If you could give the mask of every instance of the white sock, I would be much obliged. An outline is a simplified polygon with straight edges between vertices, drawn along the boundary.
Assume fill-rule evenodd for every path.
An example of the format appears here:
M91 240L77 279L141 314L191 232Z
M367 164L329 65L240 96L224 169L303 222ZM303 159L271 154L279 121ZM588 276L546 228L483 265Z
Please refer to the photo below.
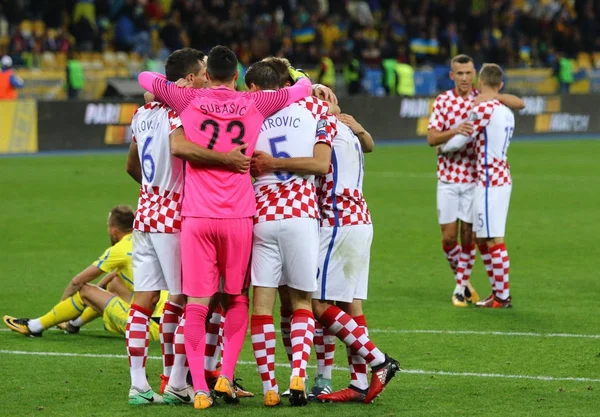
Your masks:
M82 319L80 318L82 317L79 317L74 320L69 321L69 325L70 324L75 327L80 327L84 324Z
M36 333L43 332L45 329L42 327L40 319L38 318L39 319L35 319L29 320L27 326L32 333Z
M465 287L457 284L454 291L454 294L459 294L464 296L465 294Z

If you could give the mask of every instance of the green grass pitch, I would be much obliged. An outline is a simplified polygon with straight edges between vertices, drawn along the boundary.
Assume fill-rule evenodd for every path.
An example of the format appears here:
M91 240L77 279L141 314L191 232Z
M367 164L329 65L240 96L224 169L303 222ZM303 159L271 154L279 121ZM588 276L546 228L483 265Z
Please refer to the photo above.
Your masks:
M454 283L440 247L435 205L435 152L426 146L379 147L366 158L365 194L374 219L375 236L372 251L370 294L365 310L373 339L380 348L399 359L404 370L372 406L313 404L300 410L285 404L274 411L262 407L261 386L248 342L245 346L237 371L245 387L258 395L233 408L223 404L204 413L211 416L306 415L356 416L359 412L369 416L597 416L600 402L600 328L598 300L597 238L599 234L600 176L598 169L599 141L515 142L509 152L514 182L506 239L511 261L512 310L492 311L453 308L450 298ZM108 243L105 223L109 208L120 203L136 204L137 188L124 172L125 154L0 158L0 274L1 278L0 313L33 318L44 313L57 301L69 279L99 256ZM0 331L1 416L181 416L196 412L188 407L155 406L142 409L127 406L129 379L124 340L104 332L98 320L78 335L64 335L52 329L40 339L30 339L4 330ZM334 388L342 388L348 381L344 348L338 342ZM483 297L488 294L489 284L479 257L472 280ZM157 388L161 362L150 358L147 368L151 383ZM290 371L283 366L277 368L280 386L285 387ZM283 365L286 356L280 343L276 361ZM151 345L150 355L160 356L159 344Z

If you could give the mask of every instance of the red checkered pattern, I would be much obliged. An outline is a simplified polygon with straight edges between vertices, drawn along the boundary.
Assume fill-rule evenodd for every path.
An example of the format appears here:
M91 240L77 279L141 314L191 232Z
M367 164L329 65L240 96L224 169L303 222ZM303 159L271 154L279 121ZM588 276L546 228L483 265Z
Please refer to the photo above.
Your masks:
M492 265L492 261L487 244L483 244L478 246L483 264L484 264L492 289L494 288L495 282Z
M184 335L185 321L185 312L183 312L174 335L174 360L169 381L169 385L177 389L184 389L187 385L187 375L189 370L187 360Z
M315 191L315 186L310 180L300 177L284 184L277 184L265 185L256 190L257 206L257 211L254 220L255 224L260 222L278 220L293 218L310 218L319 219L319 213Z
M433 108L432 114L429 121L428 129L435 129L439 131L446 131L455 127L466 121L473 106L473 100L479 94L477 90L473 90L470 95L464 98L456 94L455 90L449 90L436 97ZM475 181L475 171L476 157L472 142L470 142L464 150L452 153L438 155L438 165L437 170L438 180L453 183L470 183Z
M280 328L282 341L288 358L288 361L291 366L292 360L291 335L291 327L290 323L291 317L291 312L282 308L280 311Z
M292 377L297 376L304 378L306 377L306 368L308 363L313 342L315 327L315 322L313 313L307 310L297 310L293 312L291 320L291 335L292 357Z
M369 385L367 370L367 361L359 355L351 348L347 346L346 350L351 377L351 381L350 385L362 390L368 389ZM368 331L364 315L354 317L354 319L358 325L362 328L368 337Z
M161 103L157 102L150 102L138 108L131 119L143 111L152 110L156 108L165 109L168 113L168 117L170 128L170 134L177 128L182 126L182 123L177 113L169 107ZM133 133L132 139L136 144L137 140Z
M300 106L304 107L311 112L315 119L319 119L322 116L327 115L328 111L329 111L329 107L328 103L313 96L304 98L297 102Z
M171 370L175 359L174 342L175 333L183 312L183 308L169 301L166 301L159 325L161 347L163 358L163 374L168 377L171 375Z
M477 115L477 120L473 121L474 128L477 133L474 143L477 159L477 173L478 183L482 186L499 186L508 185L512 183L509 167L505 159L496 158L486 154L486 136L483 131L485 127L489 124L493 112L502 105L498 100L485 102L473 109L473 113Z
M458 244L454 244L454 246L448 246L442 245L445 255L454 274L456 274L456 271L461 251L461 247Z
M149 336L149 315L145 313L142 308L134 304L130 308L127 322L125 335L131 376L132 378L131 385L143 390L148 385L145 372L145 367L148 354Z
M467 246L463 246L460 255L456 271L455 279L457 284L466 287L470 278L475 261L476 253L476 248L475 244Z
M371 217L365 200L361 191L357 189L352 189L344 188L341 193L333 193L334 182L333 179L333 165L331 165L329 174L319 179L317 183L319 187L317 193L319 197L319 203L321 211L321 226L340 227L354 225L371 224ZM337 215L337 224L336 221L336 213Z
M351 316L344 312L336 306L330 306L320 318L320 322L326 327L349 347L358 355L365 359L372 367L380 364L385 361L385 356L373 343L368 336L364 328L358 325L356 321Z
M163 193L159 192L159 187L155 186L151 188L145 185L140 188L140 195L134 222L134 229L142 232L163 233L173 233L180 232L181 228L181 205L182 197L179 193L167 191Z
M220 339L222 315L222 309L219 304L213 312L209 320L206 332L205 367L205 371L216 371L221 353Z
M271 390L278 392L278 387L275 375L275 358L276 336L272 316L260 315L253 315L251 321L251 336L252 346L258 369L263 385L263 394Z
M331 379L335 352L335 343L336 337L333 335L318 322L316 322L315 326L314 345L314 349L316 353L317 361L317 375L322 375L324 378Z
M509 273L510 263L508 254L504 243L502 243L490 248L495 285L494 288L496 297L505 300L510 296L509 289Z

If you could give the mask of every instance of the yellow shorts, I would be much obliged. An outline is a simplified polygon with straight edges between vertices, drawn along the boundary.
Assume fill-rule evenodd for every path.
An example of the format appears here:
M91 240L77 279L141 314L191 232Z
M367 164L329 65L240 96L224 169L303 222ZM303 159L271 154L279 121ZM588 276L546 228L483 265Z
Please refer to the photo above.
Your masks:
M103 315L104 329L112 333L125 335L130 307L130 304L126 302L118 296L114 296L109 301L105 307ZM150 320L150 324L149 328L150 334L150 341L160 341L159 326L154 320Z

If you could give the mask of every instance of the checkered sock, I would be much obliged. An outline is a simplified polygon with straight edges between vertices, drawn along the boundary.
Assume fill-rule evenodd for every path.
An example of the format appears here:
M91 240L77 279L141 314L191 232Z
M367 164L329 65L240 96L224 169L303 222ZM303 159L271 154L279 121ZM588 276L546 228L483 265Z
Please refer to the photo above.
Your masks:
M216 371L221 352L221 348L219 339L222 314L222 308L218 305L214 310L207 324L206 344L205 361L205 371L210 372Z
M185 317L185 313L183 313L175 332L173 345L174 349L174 359L170 377L169 378L169 385L177 390L181 390L187 386L187 375L189 370L185 348L184 330L186 321Z
M268 315L253 315L251 319L251 336L252 346L258 369L263 385L263 395L272 390L278 392L278 387L275 376L275 356L276 336L273 321L273 317Z
M205 377L204 361L206 338L206 321L208 313L208 306L194 303L189 303L186 307L186 320L184 330L185 349L192 377L194 387L194 391L200 391L209 392Z
M291 335L292 357L292 376L306 377L306 369L310 356L310 352L312 347L315 329L315 323L314 316L312 312L304 309L300 309L293 312L291 320Z
M317 359L317 374L327 379L332 379L332 372L335 350L335 342L336 336L331 334L328 330L322 327L321 323L316 322L315 326L314 347Z
M149 320L152 312L133 303L130 308L125 332L131 379L131 385L144 392L150 389L146 376L145 366L148 354L149 334Z
M487 244L483 244L478 246L481 256L484 265L489 279L493 291L495 286L495 282L492 264L492 258L488 248Z
M506 300L510 296L509 289L509 271L510 263L508 254L504 243L501 243L494 246L489 250L491 254L493 270L495 281L495 295L502 300Z
M457 286L454 292L464 295L464 291L467 285L474 265L474 261L476 253L475 244L461 246L463 247L460 254L455 277Z
M461 252L461 247L457 243L452 246L447 246L442 244L445 255L454 274L456 274L457 266L459 261L459 257Z
M363 358L347 346L347 353L349 366L351 377L351 381L350 385L362 390L368 389L369 385L367 370L367 363L364 358ZM367 324L364 315L363 315L353 317L357 324L364 329L365 334L368 336Z
M245 336L247 332L248 324L248 314L249 300L247 296L239 295L231 295L229 298L227 316L223 330L224 346L221 375L226 377L233 382L234 370L244 343Z
M364 328L358 325L354 319L336 306L330 306L323 314L320 318L319 321L348 346L358 353L362 357L367 361L371 367L376 366L385 362L385 355L375 346L366 333Z
M288 359L288 361L291 365L292 361L291 333L290 320L292 314L290 310L284 309L282 308L280 311L280 327L282 340Z
M222 311L221 315L221 319L219 327L218 346L219 344L221 357L222 357L224 349L224 339L223 337L225 324L226 322L226 312Z
M159 325L160 338L163 361L163 374L168 377L171 375L172 368L175 356L174 347L174 339L175 333L183 312L183 307L172 302L166 301Z

